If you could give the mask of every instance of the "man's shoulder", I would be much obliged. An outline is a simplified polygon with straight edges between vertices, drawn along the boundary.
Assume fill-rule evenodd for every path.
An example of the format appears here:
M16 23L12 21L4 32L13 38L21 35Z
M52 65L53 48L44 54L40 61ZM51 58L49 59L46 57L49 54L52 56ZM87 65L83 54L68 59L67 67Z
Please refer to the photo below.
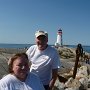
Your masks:
M37 45L33 45L28 48L33 48L37 47Z
M34 50L32 49L37 48L37 45L33 45L29 47L27 51L30 50Z
M57 52L57 49L56 51L55 47L48 45L48 48L53 51Z
M30 54L31 52L35 52L35 51L37 47L37 45L34 45L30 46L26 52L26 54Z

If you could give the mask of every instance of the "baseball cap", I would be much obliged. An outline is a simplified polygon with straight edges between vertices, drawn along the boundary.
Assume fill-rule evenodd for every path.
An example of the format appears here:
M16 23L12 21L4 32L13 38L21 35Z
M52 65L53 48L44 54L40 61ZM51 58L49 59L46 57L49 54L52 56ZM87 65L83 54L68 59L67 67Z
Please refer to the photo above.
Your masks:
M42 35L48 37L48 33L43 31L36 31L35 35L36 37L37 39L37 37Z

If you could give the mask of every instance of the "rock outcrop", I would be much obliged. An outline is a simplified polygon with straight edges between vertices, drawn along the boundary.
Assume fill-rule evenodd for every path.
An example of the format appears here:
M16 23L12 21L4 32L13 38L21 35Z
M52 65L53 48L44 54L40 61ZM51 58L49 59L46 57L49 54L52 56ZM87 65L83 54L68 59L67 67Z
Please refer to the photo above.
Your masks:
M74 48L62 47L60 47L57 49L60 55L61 59L62 66L59 71L58 73L59 75L56 81L55 86L53 90L89 90L90 88L90 67L89 63L87 64L85 60L87 58L84 58L84 56L82 61L80 57L80 60L78 64L77 71L75 79L73 79L73 74L74 66L76 58L76 49ZM85 52L86 56L90 57L90 54L86 52L86 54Z

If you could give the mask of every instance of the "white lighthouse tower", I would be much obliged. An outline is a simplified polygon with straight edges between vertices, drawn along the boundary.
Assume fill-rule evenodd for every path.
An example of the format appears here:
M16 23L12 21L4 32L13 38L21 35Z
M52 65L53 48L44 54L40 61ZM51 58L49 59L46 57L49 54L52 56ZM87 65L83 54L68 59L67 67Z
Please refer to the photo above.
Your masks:
M55 44L56 47L62 46L62 30L60 28L57 33L57 40Z

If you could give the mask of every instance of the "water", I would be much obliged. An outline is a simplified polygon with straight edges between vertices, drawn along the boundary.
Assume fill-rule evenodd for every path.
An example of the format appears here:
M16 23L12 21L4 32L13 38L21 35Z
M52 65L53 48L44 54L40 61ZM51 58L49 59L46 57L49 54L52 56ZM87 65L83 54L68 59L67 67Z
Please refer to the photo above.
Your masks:
M28 48L33 44L0 44L0 48Z
M28 48L32 45L34 44L0 44L0 48ZM83 46L84 51L88 52L89 54L90 52L90 46ZM66 46L69 47L76 48L76 45L70 45Z

